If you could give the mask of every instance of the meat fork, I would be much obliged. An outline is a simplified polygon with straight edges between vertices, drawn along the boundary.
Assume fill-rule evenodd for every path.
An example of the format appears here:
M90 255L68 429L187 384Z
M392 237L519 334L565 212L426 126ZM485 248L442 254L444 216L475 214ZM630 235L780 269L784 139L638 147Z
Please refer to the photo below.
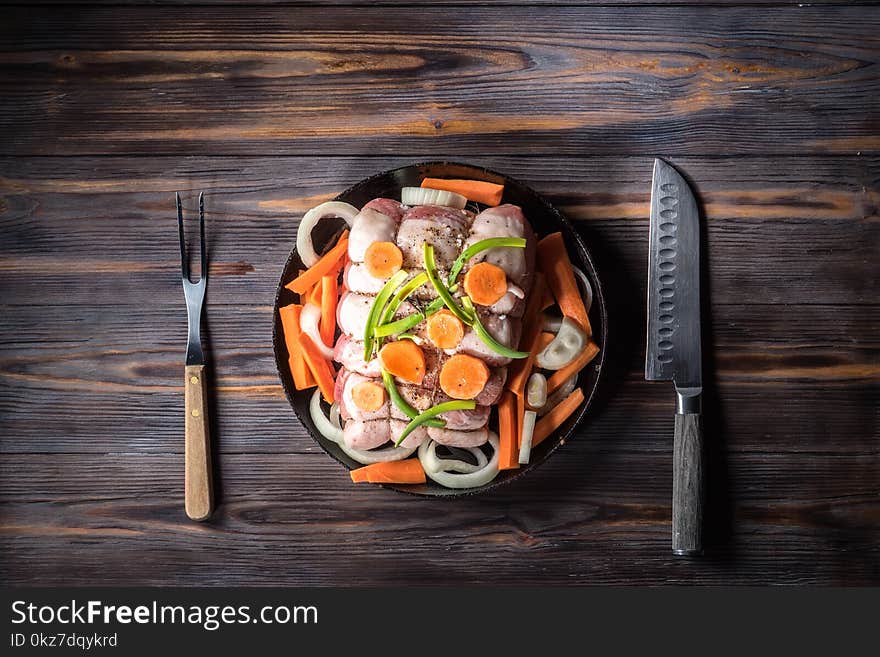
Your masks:
M209 420L206 401L205 364L201 342L200 325L208 275L207 268L203 194L199 193L199 213L201 269L199 282L191 282L185 241L182 209L180 195L176 192L176 199L180 246L182 282L187 307L188 335L185 370L185 511L192 520L203 520L209 517L213 509L213 500L209 430Z

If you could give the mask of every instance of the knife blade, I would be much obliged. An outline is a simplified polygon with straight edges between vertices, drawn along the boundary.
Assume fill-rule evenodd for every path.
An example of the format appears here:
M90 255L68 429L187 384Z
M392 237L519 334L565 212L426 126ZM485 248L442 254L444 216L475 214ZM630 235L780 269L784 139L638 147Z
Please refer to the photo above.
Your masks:
M673 381L676 393L673 460L672 550L675 555L690 556L702 553L702 527L704 488L703 445L701 407L702 383L700 291L700 239L698 207L689 185L675 168L660 159L654 159L650 213L645 379L649 381Z

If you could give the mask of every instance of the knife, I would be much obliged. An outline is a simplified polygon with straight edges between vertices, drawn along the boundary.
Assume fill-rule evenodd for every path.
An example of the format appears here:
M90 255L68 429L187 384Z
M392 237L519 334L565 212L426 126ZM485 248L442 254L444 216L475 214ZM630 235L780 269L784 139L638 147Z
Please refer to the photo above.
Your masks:
M654 159L650 219L648 270L647 327L645 378L649 381L673 381L676 393L673 458L672 549L675 556L701 555L704 491L704 472L701 406L702 382L700 305L699 218L696 202L688 184L672 166L659 159Z

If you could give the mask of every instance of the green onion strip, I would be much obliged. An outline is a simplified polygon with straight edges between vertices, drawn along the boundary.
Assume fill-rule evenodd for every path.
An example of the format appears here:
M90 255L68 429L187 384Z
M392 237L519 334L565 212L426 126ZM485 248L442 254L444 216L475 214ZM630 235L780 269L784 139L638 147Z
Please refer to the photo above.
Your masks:
M476 406L476 402L472 400L453 400L436 405L428 409L412 419L403 431L394 445L399 446L406 438L410 433L423 424L428 423L438 415L446 412L460 410L473 410Z
M527 241L525 238L512 237L497 237L485 239L475 243L463 251L455 261L450 271L448 278L448 285L454 284L464 265L473 257L486 250L493 248L502 247L525 248Z
M431 315L439 311L444 305L443 299L438 298L422 310L392 322L378 326L374 332L375 336L380 337L406 332L415 327Z
M466 324L470 325L473 321L473 317L458 305L447 286L440 279L435 262L433 245L424 241L423 251L425 267L425 271L430 281L448 309L459 319Z
M379 327L391 321L400 305L405 300L417 289L428 281L427 273L421 272L401 287L388 303L379 323Z
M408 274L405 270L400 270L391 277L385 284L375 298L371 307L366 321L364 335L364 359L367 363L371 360L374 346L374 334L375 328L389 298L395 290L399 287L406 278Z
M409 418L413 419L419 416L418 410L412 407L400 394L392 375L383 369L382 374L383 383L393 404ZM428 420L427 423L431 426L441 428L445 426L445 421L441 420Z

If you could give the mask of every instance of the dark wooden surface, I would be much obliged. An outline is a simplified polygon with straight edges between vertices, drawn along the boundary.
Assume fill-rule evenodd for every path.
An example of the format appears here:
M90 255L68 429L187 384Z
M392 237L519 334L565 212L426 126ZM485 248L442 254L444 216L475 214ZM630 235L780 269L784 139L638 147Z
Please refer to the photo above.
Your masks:
M551 7L524 0L507 6L251 7L76 6L4 8L0 36L0 580L15 584L509 584L684 583L880 584L880 266L880 10L851 3L809 5L618 1ZM611 305L611 349L600 398L577 439L525 480L484 497L450 501L423 500L350 484L344 471L307 437L284 399L274 368L270 342L272 297L302 211L377 170L427 159L456 159L493 167L530 183L572 218L598 260ZM707 308L705 426L708 457L707 554L702 560L676 560L670 552L674 396L670 386L643 381L645 268L651 164L655 155L666 156L693 180L706 218ZM185 313L179 275L172 193L206 191L211 269L205 336L212 362L219 512L207 525L189 522L183 511L183 360Z

